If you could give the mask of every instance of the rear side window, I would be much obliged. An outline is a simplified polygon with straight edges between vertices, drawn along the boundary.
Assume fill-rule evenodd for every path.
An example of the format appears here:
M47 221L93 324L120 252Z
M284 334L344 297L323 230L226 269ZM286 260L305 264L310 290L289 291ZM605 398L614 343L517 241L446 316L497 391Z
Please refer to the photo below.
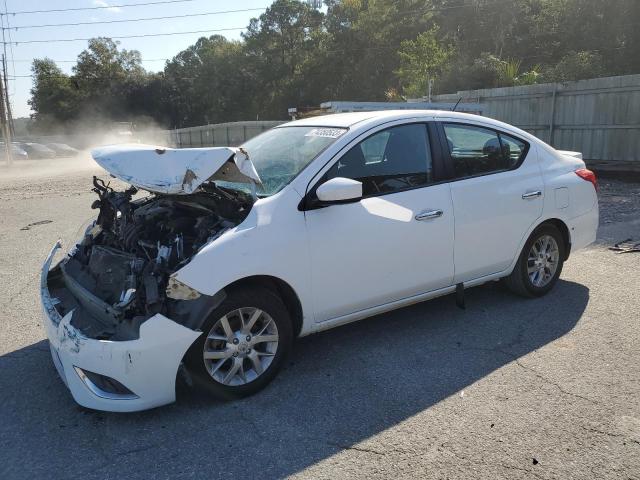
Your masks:
M505 134L499 132L499 137L501 142L503 151L507 159L507 168L513 168L517 166L526 153L527 148L527 144L520 140Z
M454 168L455 177L459 178L479 175L508 170L516 167L527 152L527 143L508 135L496 132L490 129L470 125L452 124L444 124L444 129Z
M324 176L326 180L336 177L350 178L362 182L363 186L363 196L369 196L403 190L427 185L433 181L432 159L425 124L412 124L394 127L376 133L354 146L331 167Z

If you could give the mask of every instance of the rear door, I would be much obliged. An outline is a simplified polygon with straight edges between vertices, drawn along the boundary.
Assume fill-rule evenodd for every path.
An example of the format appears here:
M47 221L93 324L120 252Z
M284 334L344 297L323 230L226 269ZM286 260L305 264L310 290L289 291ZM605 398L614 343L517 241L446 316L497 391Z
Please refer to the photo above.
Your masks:
M508 268L516 256L523 237L542 214L544 189L541 172L535 152L526 141L515 136L476 124L452 122L442 122L440 130L449 153L449 165L452 178L451 189L455 220L454 260L455 266L454 283L460 283L502 271Z

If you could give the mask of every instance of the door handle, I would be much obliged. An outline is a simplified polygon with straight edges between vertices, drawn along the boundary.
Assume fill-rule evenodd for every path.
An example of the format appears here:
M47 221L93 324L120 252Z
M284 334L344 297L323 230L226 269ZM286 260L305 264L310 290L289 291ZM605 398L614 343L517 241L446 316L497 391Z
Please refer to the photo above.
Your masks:
M522 199L524 199L524 200L536 198L542 196L542 192L540 191L535 191L531 192L528 192L522 195Z
M421 213L415 216L415 220L420 221L424 221L437 218L442 216L444 211L440 210L430 210Z

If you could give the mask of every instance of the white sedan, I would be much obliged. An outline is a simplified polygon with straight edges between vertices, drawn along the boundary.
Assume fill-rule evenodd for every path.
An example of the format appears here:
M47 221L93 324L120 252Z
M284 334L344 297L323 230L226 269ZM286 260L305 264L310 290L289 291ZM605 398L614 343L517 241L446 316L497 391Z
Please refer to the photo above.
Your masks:
M515 293L529 297L543 296L553 288L570 253L595 241L598 222L597 179L575 152L559 152L521 129L483 117L443 111L383 111L322 116L287 123L248 141L243 147L176 149L139 145L102 147L92 153L97 163L132 187L118 191L94 177L96 219L65 257L51 269L57 244L43 265L41 296L54 364L77 402L89 408L116 411L135 411L174 402L176 376L180 370L197 385L223 398L237 398L257 392L273 379L296 338L453 292L461 303L466 288L501 279Z

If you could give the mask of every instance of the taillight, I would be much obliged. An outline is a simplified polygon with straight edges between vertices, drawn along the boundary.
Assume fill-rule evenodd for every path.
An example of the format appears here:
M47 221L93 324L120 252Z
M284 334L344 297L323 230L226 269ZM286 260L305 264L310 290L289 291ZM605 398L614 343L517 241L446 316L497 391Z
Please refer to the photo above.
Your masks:
M597 180L596 176L594 172L590 170L585 168L583 168L575 170L575 173L581 178L592 183L596 191L598 190Z

